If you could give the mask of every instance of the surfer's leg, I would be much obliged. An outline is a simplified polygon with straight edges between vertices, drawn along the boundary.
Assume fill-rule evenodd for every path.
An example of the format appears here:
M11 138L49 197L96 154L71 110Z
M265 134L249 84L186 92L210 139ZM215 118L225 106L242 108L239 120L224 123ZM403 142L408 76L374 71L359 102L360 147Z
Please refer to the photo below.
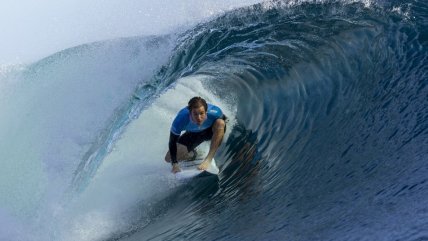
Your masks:
M193 157L194 153L191 151L189 152L187 147L185 145L178 143L177 144L177 160L187 160ZM171 162L171 159L170 152L168 151L165 157L165 161L167 162Z
M204 160L204 162L197 168L204 170L206 170L209 166L216 152L222 141L225 131L225 121L222 119L217 119L214 123L212 127L212 130L213 134L211 140L210 149L208 154Z
M199 132L195 133L191 132L185 132L184 134L179 137L177 144L177 159L178 161L187 160L191 160L195 158L196 158L196 153L194 149L206 139L203 138L207 138L205 132ZM170 162L171 160L170 154L169 151L168 151L165 157L165 161ZM209 129L209 132L211 132L211 129Z
M212 132L211 128L207 128L209 129L199 132L187 132L181 136L177 143L179 143L187 147L188 156L189 157L184 160L193 160L197 158L197 154L196 147L200 145L203 142L207 140L211 139L212 133Z

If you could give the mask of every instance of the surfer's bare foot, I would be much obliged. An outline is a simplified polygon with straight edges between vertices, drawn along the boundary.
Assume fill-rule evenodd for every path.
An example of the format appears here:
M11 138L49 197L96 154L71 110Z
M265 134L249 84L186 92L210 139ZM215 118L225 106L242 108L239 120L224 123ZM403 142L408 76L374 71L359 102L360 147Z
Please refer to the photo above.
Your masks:
M178 172L181 172L181 170L178 164L179 163L175 163L174 165L173 163L172 169L172 173L174 173L174 174Z
M211 163L211 160L204 160L198 167L199 170L207 170Z

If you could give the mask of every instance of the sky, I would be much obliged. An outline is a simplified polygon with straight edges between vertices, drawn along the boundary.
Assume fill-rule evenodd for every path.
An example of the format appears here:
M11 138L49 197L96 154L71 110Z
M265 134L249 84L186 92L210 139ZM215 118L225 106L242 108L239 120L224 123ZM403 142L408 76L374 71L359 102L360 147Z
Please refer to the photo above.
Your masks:
M136 0L0 0L0 65L9 65L31 63L49 55L67 48L90 42L131 36L163 34L182 26L189 26L237 7L251 5L261 0L165 0L158 1Z

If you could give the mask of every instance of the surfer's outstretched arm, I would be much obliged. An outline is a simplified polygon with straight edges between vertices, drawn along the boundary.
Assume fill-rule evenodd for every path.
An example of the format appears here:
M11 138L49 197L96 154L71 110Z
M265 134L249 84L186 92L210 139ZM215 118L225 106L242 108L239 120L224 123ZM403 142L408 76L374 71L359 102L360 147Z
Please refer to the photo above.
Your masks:
M216 152L222 141L224 135L225 129L225 121L222 119L217 119L213 125L212 129L213 131L213 135L211 141L210 148L209 152L202 163L199 165L198 169L203 170L207 170Z
M165 161L173 163L172 164L172 171L173 173L180 172L181 170L178 164L177 157L177 144L179 137L179 135L175 135L174 133L170 132L169 145L169 150L166 155L165 157Z

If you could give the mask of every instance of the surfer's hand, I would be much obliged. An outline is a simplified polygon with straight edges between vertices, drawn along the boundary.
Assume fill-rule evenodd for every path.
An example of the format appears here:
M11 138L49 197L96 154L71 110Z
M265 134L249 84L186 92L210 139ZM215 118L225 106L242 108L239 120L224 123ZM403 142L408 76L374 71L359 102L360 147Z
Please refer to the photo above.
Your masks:
M211 162L212 161L208 160L205 159L198 167L199 170L207 170L211 163Z
M174 173L174 174L178 172L181 172L181 170L178 164L179 163L175 163L174 165L173 163L172 169L172 173Z

